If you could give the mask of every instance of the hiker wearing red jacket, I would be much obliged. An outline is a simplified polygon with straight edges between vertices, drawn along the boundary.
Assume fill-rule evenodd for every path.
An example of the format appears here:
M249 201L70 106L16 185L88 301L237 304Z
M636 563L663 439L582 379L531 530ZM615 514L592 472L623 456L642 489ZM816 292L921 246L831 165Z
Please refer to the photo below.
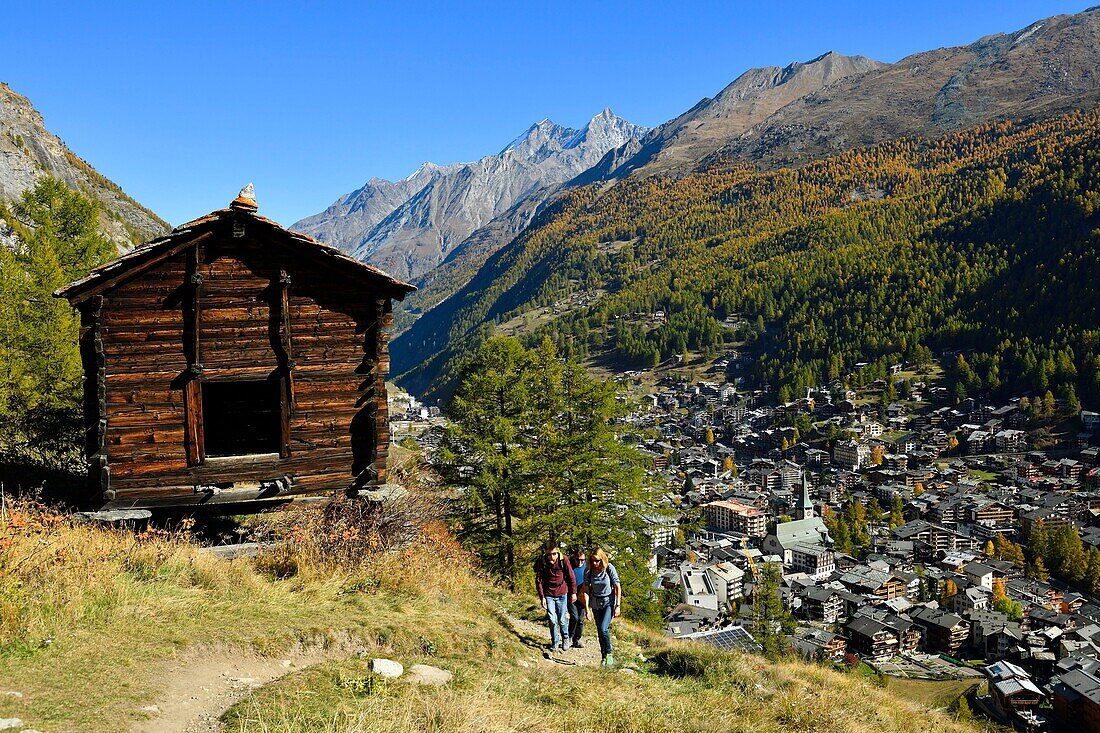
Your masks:
M556 542L548 541L544 546L542 553L534 565L536 590L538 594L542 608L546 610L551 639L550 653L563 651L569 636L568 604L577 602L577 587L574 573L569 561L560 550Z

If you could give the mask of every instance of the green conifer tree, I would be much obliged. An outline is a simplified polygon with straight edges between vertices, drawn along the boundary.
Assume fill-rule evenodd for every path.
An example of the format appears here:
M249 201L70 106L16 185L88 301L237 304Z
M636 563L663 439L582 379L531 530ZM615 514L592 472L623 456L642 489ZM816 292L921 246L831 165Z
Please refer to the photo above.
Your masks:
M766 563L762 569L760 581L753 594L753 608L754 618L753 635L765 655L770 659L775 660L784 655L788 650L787 634L794 633L795 623L790 612L783 603L779 590L782 577L782 567L777 563Z
M115 246L99 233L98 204L53 178L45 177L23 195L12 212L2 211L0 215L12 225L19 240L14 251L0 246L0 369L0 437L9 444L14 437L48 460L78 446L82 426L80 412L83 373L77 342L79 319L66 302L51 296L55 290L116 256Z
M530 446L524 437L533 419L532 408L534 404L529 355L516 339L495 337L486 341L464 371L462 382L449 406L451 421L444 435L437 458L437 466L448 485L461 489L458 536L479 552L487 569L511 584L517 579L516 552L518 540L516 522L524 514L532 487L530 480Z
M900 495L895 494L892 500L889 524L891 529L901 526L905 524L904 509L904 504Z

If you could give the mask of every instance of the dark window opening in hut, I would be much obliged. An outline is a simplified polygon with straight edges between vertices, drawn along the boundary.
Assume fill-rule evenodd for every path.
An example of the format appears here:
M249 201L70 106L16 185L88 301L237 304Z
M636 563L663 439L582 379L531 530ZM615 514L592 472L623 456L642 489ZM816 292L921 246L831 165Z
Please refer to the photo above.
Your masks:
M202 386L202 401L204 450L206 457L217 457L280 453L281 415L280 384L278 380L265 380L204 382Z

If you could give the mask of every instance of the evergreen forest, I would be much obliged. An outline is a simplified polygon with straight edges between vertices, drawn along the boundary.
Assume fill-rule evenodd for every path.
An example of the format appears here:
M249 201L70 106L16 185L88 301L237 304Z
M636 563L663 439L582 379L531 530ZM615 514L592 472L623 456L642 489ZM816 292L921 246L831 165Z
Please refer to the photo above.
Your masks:
M1071 406L1100 399L1100 317L1096 281L1100 235L1100 113L1093 111L1038 121L1001 121L935 139L904 138L817 161L800 168L760 171L745 163L706 170L681 178L626 179L609 188L596 184L571 191L548 206L522 235L492 257L470 283L393 342L394 372L408 389L443 397L453 391L461 362L509 319L577 292L600 293L591 305L564 313L524 334L530 346L548 336L563 354L579 358L601 353L627 368L647 368L686 351L714 355L735 342L750 356L752 377L779 387L781 400L796 396L809 386L837 379L856 385L886 376L888 365L903 360L919 366L941 356L957 398L1051 393Z
M56 179L44 177L11 208L0 206L0 226L11 233L0 244L0 464L9 468L7 475L21 477L23 469L78 472L83 465L81 400L83 373L78 346L79 317L66 301L53 297L53 291L117 256L116 246L99 232L99 211L97 203Z

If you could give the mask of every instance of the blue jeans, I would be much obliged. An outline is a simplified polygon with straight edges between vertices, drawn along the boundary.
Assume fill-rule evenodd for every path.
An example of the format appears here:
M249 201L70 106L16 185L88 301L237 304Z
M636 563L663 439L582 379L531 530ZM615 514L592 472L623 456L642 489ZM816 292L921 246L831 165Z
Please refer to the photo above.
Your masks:
M550 628L551 642L552 647L564 647L568 636L569 629L567 608L569 604L568 595L555 597L548 596L545 598L548 623Z
M597 633L601 650L601 655L605 657L612 653L612 645L609 631L614 611L614 604L610 604L603 609L592 609L593 620L597 623Z
M569 603L568 607L569 619L569 637L574 643L581 640L585 621L585 608L583 604L579 603Z

